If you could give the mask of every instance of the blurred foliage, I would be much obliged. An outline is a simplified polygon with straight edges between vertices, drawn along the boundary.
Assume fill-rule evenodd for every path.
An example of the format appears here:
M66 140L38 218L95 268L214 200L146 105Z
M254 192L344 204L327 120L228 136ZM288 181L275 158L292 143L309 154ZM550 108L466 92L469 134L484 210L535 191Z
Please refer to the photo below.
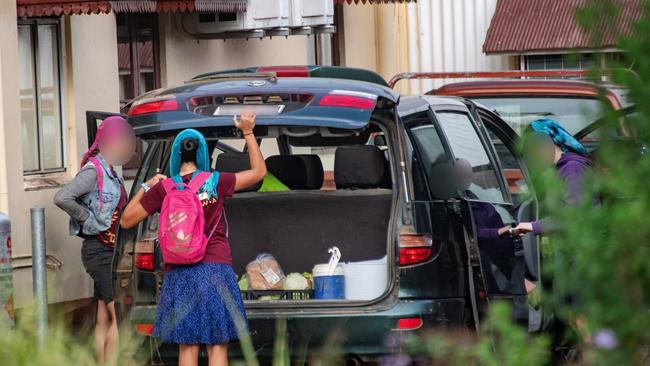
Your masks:
M97 366L92 342L93 338L92 333L86 329L80 334L74 335L69 326L64 321L49 324L47 335L44 341L40 342L37 332L36 320L29 308L21 311L19 320L14 328L6 329L0 328L0 364L4 366L58 366L63 365L86 366ZM116 365L132 366L143 365L151 357L142 350L148 349L142 346L145 339L124 330L120 332L120 350Z
M428 334L423 337L409 337L404 343L408 354L421 364L432 365L473 365L496 366L543 365L550 361L549 340L545 335L530 335L526 328L512 322L512 309L510 305L502 302L497 302L492 305L490 313L481 326L481 330L478 336L470 330L441 330ZM388 362L384 365L393 364Z
M598 168L586 179L586 196L579 207L568 207L558 200L543 200L546 211L563 223L563 230L550 241L552 245L552 261L549 266L554 274L552 298L560 315L565 321L578 324L583 363L591 365L622 365L647 364L650 341L650 228L647 221L650 216L650 162L645 151L650 142L650 25L650 0L640 0L640 17L631 30L619 29L620 0L590 0L577 14L577 19L592 36L594 42L608 35L616 36L623 54L620 65L614 65L610 78L612 82L625 88L630 102L637 106L638 113L623 120L601 92L607 125L599 134L601 141L595 156ZM594 70L594 81L603 84L599 70Z

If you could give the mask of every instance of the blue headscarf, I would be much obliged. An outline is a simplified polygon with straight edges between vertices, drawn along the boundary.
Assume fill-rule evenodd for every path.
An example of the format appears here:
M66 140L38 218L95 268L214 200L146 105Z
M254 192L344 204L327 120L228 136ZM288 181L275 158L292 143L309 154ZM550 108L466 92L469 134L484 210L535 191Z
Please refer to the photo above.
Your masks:
M195 176L199 171L207 172L211 172L207 143L204 137L199 131L192 129L185 129L178 134L173 142L172 147L169 166L170 166L170 175L176 183L182 183L182 177L180 176L181 160L181 144L184 139L196 139L199 143L196 157L197 171L193 172ZM203 184L203 189L207 192L216 197L217 193L216 188L217 178L215 178L215 173Z
M557 122L548 118L544 118L533 121L530 125L533 131L545 134L550 137L555 144L561 148L563 152L573 151L583 155L587 153L587 151L584 146L569 133Z

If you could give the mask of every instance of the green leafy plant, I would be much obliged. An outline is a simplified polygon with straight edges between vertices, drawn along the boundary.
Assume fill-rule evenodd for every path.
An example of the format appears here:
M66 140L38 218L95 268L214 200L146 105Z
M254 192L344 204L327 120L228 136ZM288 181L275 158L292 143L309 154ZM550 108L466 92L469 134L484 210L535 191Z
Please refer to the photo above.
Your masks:
M97 366L91 337L84 337L74 336L72 330L62 322L56 322L49 325L45 339L41 343L36 330L36 320L31 311L27 309L21 311L19 320L15 327L0 329L0 359L2 365L11 366L53 366L64 365L87 366ZM117 361L117 365L133 366L145 364L150 355L143 353L141 345L144 339L124 330L120 334L120 349Z

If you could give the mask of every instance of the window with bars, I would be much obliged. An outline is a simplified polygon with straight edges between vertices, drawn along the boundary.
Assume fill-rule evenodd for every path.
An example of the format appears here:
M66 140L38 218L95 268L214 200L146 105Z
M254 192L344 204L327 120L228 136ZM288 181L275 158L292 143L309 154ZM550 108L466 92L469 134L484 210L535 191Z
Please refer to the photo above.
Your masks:
M597 63L601 63L605 67L610 67L621 61L622 54L619 52L606 52L598 55L594 53L566 54L527 55L524 56L524 64L526 70L587 70L593 68Z
M116 14L117 31L120 96L120 103L122 108L132 99L146 92L160 87L158 49L158 29L157 16L153 14L122 14Z
M37 19L39 20L19 21L18 26L18 46L20 91L21 130L23 170L25 174L30 174L60 171L65 170L64 153L64 133L62 113L61 86L61 56L60 26L58 20L52 19Z

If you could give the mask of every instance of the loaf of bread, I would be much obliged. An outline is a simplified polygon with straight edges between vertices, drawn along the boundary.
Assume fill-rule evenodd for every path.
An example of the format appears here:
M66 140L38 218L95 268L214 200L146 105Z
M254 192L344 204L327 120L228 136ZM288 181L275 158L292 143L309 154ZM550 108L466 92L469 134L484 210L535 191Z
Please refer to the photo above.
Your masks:
M255 290L280 290L284 288L284 284L285 276L277 260L271 254L262 254L257 257L256 260L247 265L246 270L249 279L250 289Z

